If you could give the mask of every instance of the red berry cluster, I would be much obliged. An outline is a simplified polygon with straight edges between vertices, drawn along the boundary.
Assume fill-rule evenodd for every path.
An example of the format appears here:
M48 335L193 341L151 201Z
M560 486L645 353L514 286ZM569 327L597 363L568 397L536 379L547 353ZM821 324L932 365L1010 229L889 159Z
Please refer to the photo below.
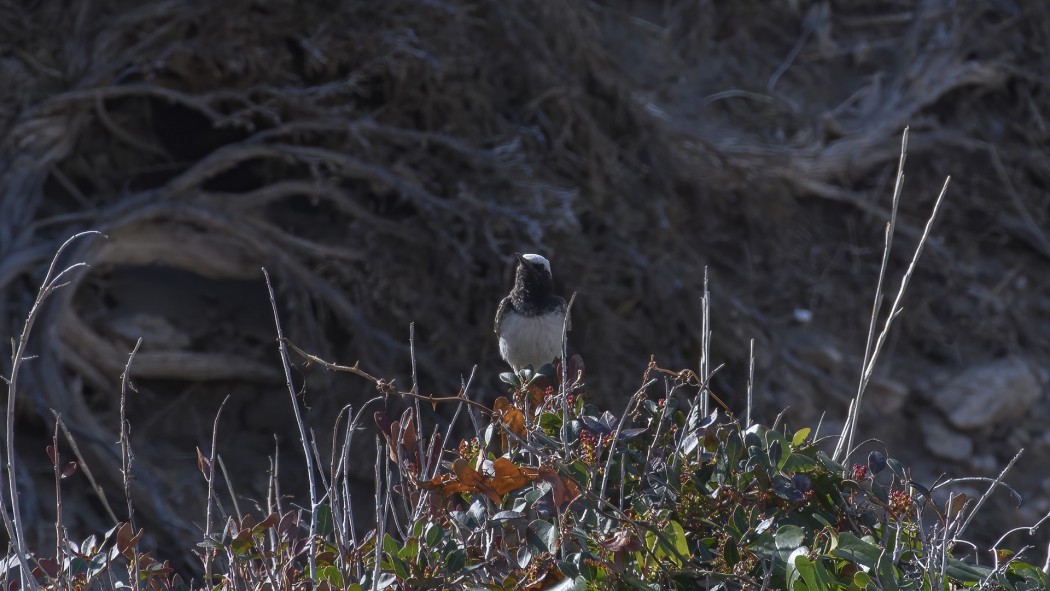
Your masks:
M480 444L478 438L476 437L469 440L460 440L457 451L461 458L469 460L476 459L478 454L480 451Z
M891 518L895 520L901 517L909 514L912 507L913 501L912 497L904 491L896 490L890 493L888 501L887 510Z
M601 453L601 449L607 442L609 436L603 435L598 435L589 431L583 430L579 436L579 443L581 456L581 460L588 465L594 465L600 457Z
M868 467L864 465L858 464L854 464L851 470L850 475L850 479L858 482L866 478L868 471Z

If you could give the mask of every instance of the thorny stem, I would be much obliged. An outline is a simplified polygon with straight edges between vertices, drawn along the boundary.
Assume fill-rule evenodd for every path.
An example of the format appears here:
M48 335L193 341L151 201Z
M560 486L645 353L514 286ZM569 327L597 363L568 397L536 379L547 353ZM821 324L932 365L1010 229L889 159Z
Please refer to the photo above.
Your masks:
M380 379L360 369L357 362L352 366L342 365L330 362L307 352L282 337L282 342L294 351L309 361L316 363L330 370L350 373L366 379L373 383L385 395L395 395L407 398L414 398L434 404L447 402L464 403L491 416L492 411L487 407L466 397L463 391L458 396L438 397L397 390L391 382Z
M274 316L280 355L295 418L299 431L307 468L311 504L308 555L311 580L316 580L316 540L318 499L314 472L315 468L305 427L301 414L295 389L293 384L286 346L286 342L280 322L279 314L273 287L267 270L263 267L262 271L267 285Z
M563 453L565 458L569 458L568 399L568 370L567 347L567 333L571 324L571 312L576 296L575 291L570 298L566 307L565 316L563 322L561 340L562 347L561 362L561 373L560 398L562 413L562 424L560 433L563 447Z
M16 474L14 432L15 410L18 379L30 335L43 303L47 297L57 289L66 284L57 282L68 273L78 268L86 267L86 263L76 263L55 274L58 261L67 247L81 237L92 234L105 235L96 231L84 231L76 234L66 240L58 249L50 265L28 315L19 338L13 352L11 374L7 380L8 388L5 423L6 467L7 471L9 500L11 504L9 517L8 510L0 499L0 510L10 541L14 543L24 586L34 591L39 588L28 562L29 551L26 545L20 510Z
M222 411L231 396L227 395L224 399L217 411L214 419L210 455L207 477L208 491L207 490L206 512L205 539L210 542L211 537L212 517L212 510L214 503L214 485L215 467L217 451L217 438L219 419ZM212 547L205 547L205 581L208 586L212 585L212 575L211 571L213 551Z
M120 417L120 438L123 482L128 514L128 522L134 535L135 530L134 513L131 492L131 472L133 461L130 445L130 426L126 418L126 398L129 387L134 391L134 387L130 382L130 369L135 356L144 340L139 336L133 349L128 356L128 360L121 378ZM140 578L140 569L137 545L131 546L134 575L134 581L133 588L138 589Z

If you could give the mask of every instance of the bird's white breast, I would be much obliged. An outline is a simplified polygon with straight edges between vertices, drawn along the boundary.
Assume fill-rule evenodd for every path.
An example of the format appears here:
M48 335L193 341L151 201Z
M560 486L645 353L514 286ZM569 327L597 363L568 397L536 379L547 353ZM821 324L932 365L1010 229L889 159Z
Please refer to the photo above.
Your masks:
M502 322L499 335L499 346L501 357L517 371L529 365L537 369L561 356L562 348L562 334L565 315L563 309L543 315L528 317L512 311L507 314Z

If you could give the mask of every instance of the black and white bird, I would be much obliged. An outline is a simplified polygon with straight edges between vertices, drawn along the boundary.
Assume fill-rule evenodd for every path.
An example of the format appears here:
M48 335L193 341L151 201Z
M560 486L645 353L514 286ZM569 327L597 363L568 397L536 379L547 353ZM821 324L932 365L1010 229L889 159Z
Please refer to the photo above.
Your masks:
M566 314L566 301L555 293L549 260L540 255L515 253L518 260L513 289L500 303L495 317L495 331L498 337L501 357L517 372L529 366L536 370L562 356L562 337Z

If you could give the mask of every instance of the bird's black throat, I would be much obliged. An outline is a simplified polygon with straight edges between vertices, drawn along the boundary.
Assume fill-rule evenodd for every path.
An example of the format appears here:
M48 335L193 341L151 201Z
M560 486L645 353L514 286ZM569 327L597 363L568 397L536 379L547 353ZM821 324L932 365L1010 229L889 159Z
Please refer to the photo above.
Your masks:
M552 278L547 272L519 264L516 270L515 284L510 293L511 302L515 311L525 316L539 316L556 310L563 305L563 299L555 295Z

